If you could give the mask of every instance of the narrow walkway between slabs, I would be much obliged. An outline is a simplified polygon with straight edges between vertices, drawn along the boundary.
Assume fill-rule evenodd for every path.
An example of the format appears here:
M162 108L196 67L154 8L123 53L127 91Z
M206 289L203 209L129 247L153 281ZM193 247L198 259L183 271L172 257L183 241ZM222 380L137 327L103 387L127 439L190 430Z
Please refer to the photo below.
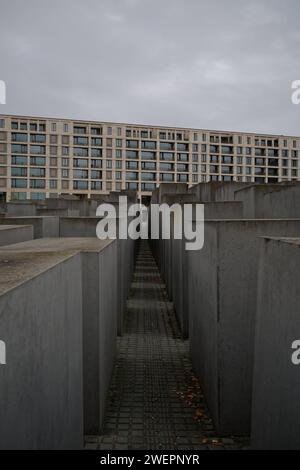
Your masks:
M168 300L164 285L147 241L143 241L140 245L130 294L127 305L124 334L118 341L118 353L112 379L105 420L103 435L87 438L86 448L113 450L137 449L152 450L190 450L213 449L237 449L241 445L234 439L217 437L204 400L199 383L193 372L188 353L188 341L182 340L174 312L172 303Z

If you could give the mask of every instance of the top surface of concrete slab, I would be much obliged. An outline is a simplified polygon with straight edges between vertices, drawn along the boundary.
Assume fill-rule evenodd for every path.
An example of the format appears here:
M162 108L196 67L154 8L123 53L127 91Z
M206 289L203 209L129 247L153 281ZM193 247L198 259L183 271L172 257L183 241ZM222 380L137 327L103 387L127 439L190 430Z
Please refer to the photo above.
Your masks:
M0 231L9 230L19 229L23 227L33 227L30 225L0 225Z
M294 245L299 246L300 246L300 238L296 238L278 237L271 237L265 236L267 237L262 237L265 238L267 240L277 241L280 242Z
M71 251L95 252L99 252L115 241L113 240L101 240L97 238L81 237L83 238L69 237L64 238L45 238L32 240L15 244L9 245L0 249L3 252L37 252L59 252L73 250Z
M12 220L19 219L38 219L53 218L57 218L57 216L53 216L53 215L48 216L42 215L43 216L29 215L10 215L8 216L0 217L1 221L4 221L12 219Z
M30 252L26 253L20 252L0 252L0 295L1 295L39 275L63 261L78 253L77 251L73 251L38 253L34 253Z
M242 219L244 218L236 219L229 219L225 218L227 219L210 219L204 220L204 223L242 223L240 222L247 223L256 223L261 222L261 223L273 221L283 222L294 221L300 221L300 218L277 218L261 219L263 218L257 219ZM197 222L202 223L201 221L197 221L196 219L193 219L193 222Z

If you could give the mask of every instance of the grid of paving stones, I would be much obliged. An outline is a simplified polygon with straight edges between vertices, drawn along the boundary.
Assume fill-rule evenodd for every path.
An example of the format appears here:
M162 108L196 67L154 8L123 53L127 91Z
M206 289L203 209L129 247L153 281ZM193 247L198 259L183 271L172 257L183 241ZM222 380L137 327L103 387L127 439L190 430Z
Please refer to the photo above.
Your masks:
M168 299L164 285L147 242L141 242L129 299L128 298L124 334L118 341L118 353L112 379L103 433L99 436L86 436L86 449L121 450L173 450L234 449L243 448L246 444L245 440L237 437L217 437L198 381L192 370L188 352L188 341L181 338L172 304Z

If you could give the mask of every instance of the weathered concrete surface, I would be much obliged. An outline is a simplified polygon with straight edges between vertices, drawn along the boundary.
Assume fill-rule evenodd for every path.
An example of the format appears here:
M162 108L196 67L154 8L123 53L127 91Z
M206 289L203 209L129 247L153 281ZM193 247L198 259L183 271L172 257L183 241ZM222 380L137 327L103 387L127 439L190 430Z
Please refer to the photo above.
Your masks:
M82 447L83 441L82 380L82 288L80 255L70 251L58 253L24 253L0 252L0 324L1 340L5 341L7 350L6 365L1 365L0 384L1 393L0 408L0 449L78 449Z
M187 281L188 275L186 263L185 237L181 240L175 240L174 235L173 218L171 215L171 240L155 240L151 242L154 255L160 269L162 276L165 281L169 297L173 301L178 321L182 330L183 337L188 337L189 326L188 309L188 296ZM205 220L216 219L239 219L242 215L242 203L233 201L225 202L210 202L204 203L204 214ZM184 209L183 204L194 204L195 196L191 195L179 195L178 202L182 207L182 212ZM176 195L165 195L162 201L171 205L176 203ZM181 232L184 233L184 227Z
M177 450L237 449L246 444L238 439L217 439L199 383L193 372L188 354L188 343L181 338L172 306L168 299L158 271L146 241L141 241L131 292L128 303L124 334L119 340L118 355L113 377L103 433L98 437L87 437L86 449L114 450L119 451L141 449Z
M255 185L246 187L235 192L235 200L243 201L243 218L254 218L258 219L263 218L300 218L300 206L299 202L300 198L300 184L297 182L283 185L279 184L271 185Z
M33 227L30 225L25 225L21 226L17 225L0 225L0 246L3 246L7 245L21 242L33 239Z
M122 334L123 324L123 315L128 292L130 287L131 277L133 272L134 260L134 242L130 239L124 240L117 238L118 264L119 267L118 272L118 290L119 294L118 334ZM97 225L100 220L100 217L60 217L60 237L96 237L96 229ZM116 232L118 237L119 227L119 216L116 219Z
M31 216L36 216L36 208L37 204L29 201L21 201L19 202L10 202L6 203L5 211L8 216L20 217Z
M239 219L243 218L243 203L238 201L220 201L216 202L208 202L204 203L204 214L205 220L212 219Z
M94 216L96 215L96 211L97 203L95 200L84 199L80 200L76 198L72 197L67 198L52 198L46 199L45 204L48 210L66 210L70 216L74 216L78 215L83 217Z
M198 201L205 202L235 201L235 191L241 188L249 186L249 183L231 182L210 182L208 183L200 183L191 187L189 190L189 193L194 194Z
M188 189L188 185L185 183L160 183L159 187L155 190L152 192L151 203L152 204L159 204L162 202L164 195L168 194L168 195L172 194L181 193L179 194L186 193L187 193Z
M59 237L96 237L96 226L100 219L99 217L78 217L59 217Z
M39 216L31 217L0 217L0 225L32 225L34 232L34 238L53 237L59 237L59 217L54 216L44 217Z
M37 208L36 213L36 215L41 216L50 216L69 217L76 217L80 216L80 211L78 210L64 209L56 209L46 208L42 207L44 208Z
M53 239L41 239L9 246L4 248L1 252L28 253L63 252L67 250L77 250L82 255L82 286L83 336L83 376L84 398L84 422L85 434L98 433L102 425L107 394L113 367L116 350L117 322L120 314L118 311L121 293L118 288L118 272L126 269L117 266L118 258L118 252L117 241L107 240L103 241L96 238L55 238Z
M250 429L250 417L254 344L254 327L256 310L257 278L257 265L259 254L259 237L268 234L276 236L297 236L300 232L300 220L240 220L226 221L205 221L205 240L203 249L199 251L187 252L188 290L190 345L193 364L198 374L218 431L222 433L248 434Z
M265 238L262 242L259 267L258 294L256 324L252 411L252 447L259 449L300 449L300 365L294 365L291 359L292 353L296 351L291 348L293 342L300 339L300 317L299 313L300 299L300 239L293 240Z

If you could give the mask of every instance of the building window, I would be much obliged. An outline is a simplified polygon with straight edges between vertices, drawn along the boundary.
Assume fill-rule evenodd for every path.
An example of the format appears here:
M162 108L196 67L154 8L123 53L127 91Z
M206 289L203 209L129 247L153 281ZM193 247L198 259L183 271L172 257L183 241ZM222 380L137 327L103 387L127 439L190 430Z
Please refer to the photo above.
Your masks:
M0 119L0 128L5 128L5 119Z
M91 190L102 190L102 182L98 181L92 181L91 184Z
M93 137L92 139L91 137L91 145L94 146L102 146L102 138L97 138Z
M68 125L69 124L65 123L63 125L63 132L67 133L68 131Z
M27 156L14 156L14 155L10 158L13 160L11 160L13 165L27 165Z
M73 155L76 156L87 157L88 155L88 148L80 147L74 147L73 150Z
M37 145L30 145L30 153L35 154L45 154L46 152L46 148L45 146ZM50 148L50 154L51 152L51 146Z
M11 176L27 177L27 168L21 167L12 167L11 170Z
M30 171L30 176L33 177L45 177L45 168L31 168Z
M102 135L102 128L98 127L92 127L91 130L91 134L94 135Z
M126 172L126 180L138 180L138 173L136 172Z
M55 125L57 124L52 122L51 125L51 132L56 132L57 126Z
M46 135L44 134L30 134L30 142L35 143L46 143ZM51 143L55 143L57 142L57 136L53 135L50 136L50 141ZM52 137L52 140L56 141L56 142L52 142L51 139Z
M78 190L87 190L88 188L88 181L86 181L74 180L73 183L73 189Z
M102 168L102 160L98 160L95 159L91 160L91 168Z
M27 145L16 144L12 144L11 147L12 152L15 153L27 153L27 149L28 149Z
M46 141L46 136L42 134L31 134L32 142L38 142L40 141L38 140L33 140L36 139L36 136L42 136L40 137L45 139L44 140L39 142L44 142ZM54 134L53 134L51 135L50 136L50 144L57 144L58 142L58 136Z
M160 173L160 179L161 181L172 182L174 181L174 174L170 173Z
M80 159L75 158L74 160L73 158L73 167L75 168L79 167L84 168L88 168L88 160L86 159L82 159L78 158Z
M74 171L73 169L73 177L76 178L87 179L88 177L88 170L75 169ZM61 177L68 178L68 170L62 170L62 173L66 172L67 173L61 175L63 176Z
M28 141L28 137L27 134L23 133L12 133L11 136L11 140L15 142L26 142Z
M152 150L156 149L156 142L154 141L143 141L141 142L141 146L143 149L147 149Z
M27 188L27 179L11 179L11 187L14 188Z
M44 189L46 184L45 180L41 179L31 179L30 182L30 188L35 188Z
M45 166L46 162L46 158L44 157L30 157L30 165L32 165Z
M84 126L74 126L73 129L73 133L76 134L86 134L87 132L87 128Z
M126 150L126 158L135 159L139 158L138 157L138 152L136 151L130 150Z

